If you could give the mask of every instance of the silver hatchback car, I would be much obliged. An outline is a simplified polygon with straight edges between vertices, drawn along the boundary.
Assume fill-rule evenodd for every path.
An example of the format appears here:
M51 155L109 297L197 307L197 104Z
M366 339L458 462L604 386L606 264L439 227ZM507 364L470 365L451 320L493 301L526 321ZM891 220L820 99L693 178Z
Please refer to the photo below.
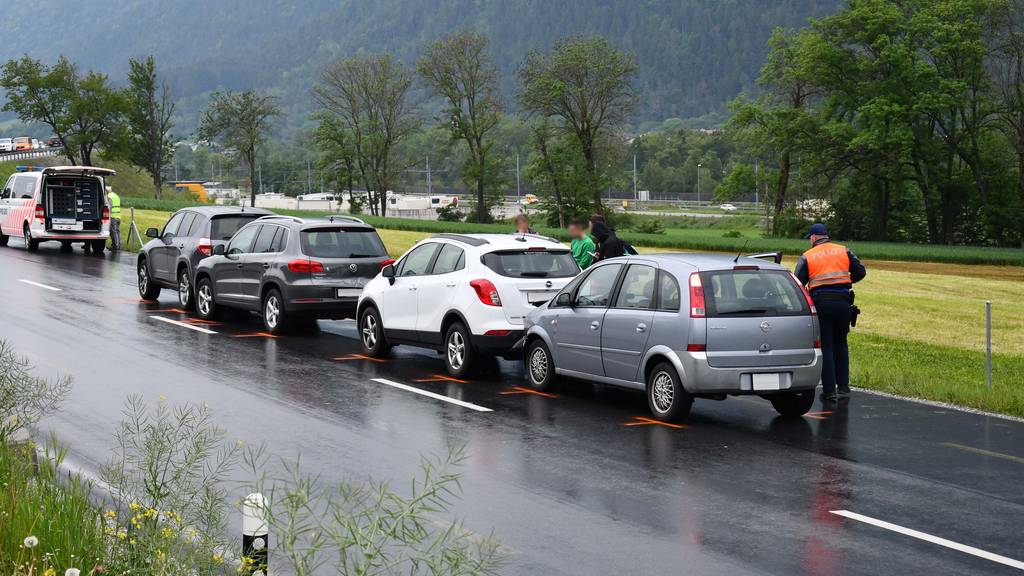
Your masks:
M783 416L800 416L807 412L814 402L822 364L817 316L810 296L789 271L777 263L751 257L682 253L620 257L599 263L575 279L549 302L528 313L525 324L524 359L530 385L539 390L549 389L560 375L646 391L650 411L661 421L685 419L695 398L725 399L727 395L758 395L768 400Z

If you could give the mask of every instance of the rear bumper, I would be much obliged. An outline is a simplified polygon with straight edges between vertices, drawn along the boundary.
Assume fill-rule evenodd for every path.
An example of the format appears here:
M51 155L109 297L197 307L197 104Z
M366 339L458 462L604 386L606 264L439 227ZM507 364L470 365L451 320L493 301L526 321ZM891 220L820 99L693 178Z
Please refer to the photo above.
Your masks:
M474 334L471 339L474 349L489 354L499 355L508 359L516 359L520 358L523 341L524 330L509 330L507 334L501 335L480 335Z
M70 242L83 241L105 240L109 239L109 233L104 232L96 233L84 233L62 234L46 232L37 234L33 231L32 240L43 241L72 241Z
M814 389L820 381L822 365L821 350L815 350L815 358L811 364L788 366L715 368L708 364L706 352L681 352L678 357L685 375L684 387L688 392L701 394L762 395L782 391L797 391ZM754 373L780 373L780 388L776 390L753 390L752 377Z
M356 312L357 298L347 298L343 299L331 298L319 298L301 297L287 300L287 311L295 313L314 316L326 319L340 319L355 318Z

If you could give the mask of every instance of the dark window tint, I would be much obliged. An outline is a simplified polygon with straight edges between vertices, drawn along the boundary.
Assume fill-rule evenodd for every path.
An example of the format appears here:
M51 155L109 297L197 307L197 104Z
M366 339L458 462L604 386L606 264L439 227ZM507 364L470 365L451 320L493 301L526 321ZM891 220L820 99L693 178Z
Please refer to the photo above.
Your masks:
M398 272L398 276L420 276L426 274L429 266L437 247L437 243L429 243L418 246L414 249L402 259Z
M325 227L305 230L300 232L302 252L307 256L325 258L365 258L386 256L387 252L376 231L362 228Z
M562 278L575 276L580 270L578 266L573 259L570 252L566 250L548 250L526 250L491 252L482 256L482 262L493 271L503 276L518 278Z
M780 316L799 315L809 313L809 308L801 291L788 272L777 270L726 270L700 273L704 290L707 317Z
M464 268L464 251L456 246L449 244L444 244L441 249L433 268L433 274L444 274L460 270Z
M669 273L662 271L659 276L658 309L666 311L678 311L680 308L680 290L679 285L675 278Z
M618 275L622 267L622 264L610 264L593 269L581 282L576 297L576 305L580 307L605 307L609 304L611 293Z
M642 265L630 265L627 271L616 299L615 308L638 309L648 309L652 307L655 287L656 271L653 267Z
M248 223L261 216L257 214L233 214L212 217L210 236L212 240L230 240L238 230Z
M252 251L254 253L269 253L274 252L273 247L273 241L280 228L278 226L268 225L263 225L255 240Z
M196 214L193 212L187 212L178 228L177 237L187 237L191 236L191 231L196 219Z
M180 225L186 213L182 212L177 213L168 221L163 230L162 236L176 236Z
M274 227L277 228L277 232L274 237L271 251L276 253L283 252L287 244L287 240L288 230L282 227Z
M250 248L257 233L260 228L257 224L243 228L237 232L229 244L227 254L234 254L247 253L251 252Z

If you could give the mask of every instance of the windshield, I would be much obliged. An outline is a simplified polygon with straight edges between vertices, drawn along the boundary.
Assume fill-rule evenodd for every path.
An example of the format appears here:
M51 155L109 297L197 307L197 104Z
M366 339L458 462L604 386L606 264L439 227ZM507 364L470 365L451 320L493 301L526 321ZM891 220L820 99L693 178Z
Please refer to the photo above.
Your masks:
M482 259L483 264L495 272L503 276L518 278L561 278L572 277L578 274L580 270L568 250L543 250L527 250L492 252L484 255Z
M788 316L809 314L809 308L801 290L788 272L780 270L766 270L744 269L705 272L701 273L706 305L707 317L779 316Z
M240 214L236 215L216 216L212 219L210 237L213 240L230 240L241 227L261 216L260 214Z
M356 228L327 227L303 230L300 235L303 254L311 257L328 258L356 258L385 257L387 253L383 244L376 231L370 229Z

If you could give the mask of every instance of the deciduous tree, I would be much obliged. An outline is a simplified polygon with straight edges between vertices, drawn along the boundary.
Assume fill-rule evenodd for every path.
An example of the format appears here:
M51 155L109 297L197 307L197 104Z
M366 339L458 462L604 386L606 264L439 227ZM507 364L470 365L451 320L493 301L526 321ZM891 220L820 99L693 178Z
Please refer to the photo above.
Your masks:
M155 198L161 198L163 180L162 171L171 161L174 151L171 131L173 127L172 118L175 108L168 86L158 80L154 58L150 56L143 60L129 59L128 86L126 90L129 134L125 155L128 161L149 173L153 184Z

